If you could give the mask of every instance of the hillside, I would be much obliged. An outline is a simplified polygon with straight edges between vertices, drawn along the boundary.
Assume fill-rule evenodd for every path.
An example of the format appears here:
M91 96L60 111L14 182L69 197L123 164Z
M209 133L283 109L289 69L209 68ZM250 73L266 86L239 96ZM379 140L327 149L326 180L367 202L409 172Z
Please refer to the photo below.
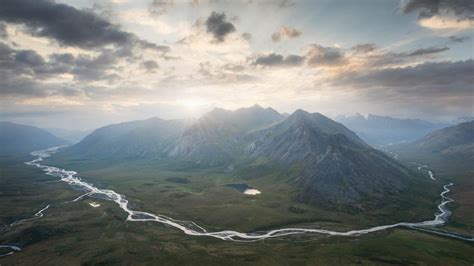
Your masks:
M202 165L219 165L230 161L238 156L242 151L242 146L238 144L242 143L242 137L249 132L272 124L279 121L283 120L283 116L274 110L270 108L265 109L257 105L247 108L242 108L235 111L231 111L220 109L215 109L201 117L193 125L186 129L182 136L176 144L168 149L168 155L173 158L190 161Z
M182 133L186 124L185 120L165 120L158 118L149 118L151 119L122 123L114 124L97 129L73 146L67 148L62 152L63 156L71 156L72 158L107 159L128 159L153 158L163 156L165 148L171 143L176 142Z
M405 187L410 179L407 169L384 154L370 147L344 126L318 113L311 114L302 110L298 110L280 124L262 131L258 139L250 147L250 155L255 156L262 156L271 158L289 166L298 165L300 169L294 177L294 181L301 189L298 195L298 201L315 204L326 203L334 203L341 204L356 203L369 195L374 200L380 200L388 194L395 194Z
M470 121L442 129L429 134L413 143L416 148L424 152L427 152L444 156L451 156L469 158L474 159L474 121Z
M44 130L33 126L22 125L9 122L0 122L0 153L2 156L27 154L32 151L40 149L67 144L68 142Z

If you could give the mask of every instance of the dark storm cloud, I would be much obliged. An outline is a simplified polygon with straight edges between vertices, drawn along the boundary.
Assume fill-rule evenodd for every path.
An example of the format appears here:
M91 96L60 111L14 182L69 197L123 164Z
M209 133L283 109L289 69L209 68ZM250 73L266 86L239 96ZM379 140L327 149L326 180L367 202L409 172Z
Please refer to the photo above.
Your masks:
M253 64L257 65L266 66L296 66L300 65L304 62L304 58L300 56L296 55L289 55L285 58L284 56L279 54L271 53L272 54L258 56L255 60Z
M474 19L474 1L470 0L410 0L403 6L403 10L405 13L418 12L419 18L427 18L432 17L436 15L444 15L448 13L452 13L461 19Z
M333 82L336 84L366 89L375 88L393 94L424 96L428 99L432 97L442 96L451 97L472 97L472 84L474 84L474 61L472 60L450 62L452 61L438 62L430 62L417 65L412 67L398 68L388 68L363 72L358 72L346 73ZM370 90L371 94L375 90Z
M432 54L443 52L449 50L449 48L447 47L427 47L429 48L424 48L418 49L408 54L408 56L416 56Z
M207 32L212 34L217 41L220 42L224 41L225 37L230 33L234 32L236 30L233 24L229 22L226 21L226 17L225 13L220 13L212 12L210 16L207 19L205 23Z
M143 47L165 52L169 48L165 46L160 46L140 39L133 34L121 30L119 26L115 25L93 13L89 10L80 10L68 5L45 0L2 0L0 7L0 21L24 25L29 33L36 36L52 38L62 45L73 46L84 48L98 48L112 44L118 46L132 46L137 45Z
M308 65L313 66L338 66L342 65L346 63L346 59L344 53L341 49L333 47L325 47L317 44L313 44L309 46L309 48L305 56L307 60Z
M449 39L451 42L458 43L462 43L470 39L470 37L468 36L450 36Z

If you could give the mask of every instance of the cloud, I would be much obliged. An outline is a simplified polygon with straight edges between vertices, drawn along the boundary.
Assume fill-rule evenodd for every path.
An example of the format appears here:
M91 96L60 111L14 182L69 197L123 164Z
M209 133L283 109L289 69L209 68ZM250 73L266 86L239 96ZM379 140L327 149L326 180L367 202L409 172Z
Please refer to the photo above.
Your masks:
M443 52L449 50L449 48L447 47L427 47L429 48L424 48L418 49L408 54L408 56L416 56L432 54Z
M294 55L289 55L285 57L284 56L279 54L271 53L272 54L262 55L258 56L255 60L253 64L257 65L266 66L297 66L301 65L304 61L304 59L302 56Z
M468 36L450 36L449 39L451 42L457 43L461 43L466 41L470 39L470 37Z
M284 66L297 66L304 65L311 68L323 68L335 73L333 70L335 70L341 74L347 71L351 71L355 69L363 70L372 69L376 69L384 67L404 66L415 63L421 59L433 57L435 55L450 49L447 47L426 47L404 52L397 53L391 52L385 52L377 49L375 44L369 43L352 46L349 50L337 47L325 47L318 44L310 44L303 55L291 55L285 56L275 53L263 54L251 59L253 65L257 65L269 67Z
M25 64L33 67L38 66L44 65L45 63L43 57L39 55L36 51L30 50L20 50L22 51L18 51L15 55L15 59L17 62Z
M0 38L7 38L8 36L7 30L6 28L6 24L1 22L0 23Z
M295 5L295 2L292 0L280 0L278 1L274 1L275 5L276 3L279 8L286 8L291 7ZM272 2L271 0L270 2Z
M376 50L376 45L372 43L367 43L363 44L359 44L352 47L351 49L357 53L368 53L372 52Z
M195 84L196 82L210 85L215 84L246 83L258 80L258 78L252 74L246 73L245 70L245 66L241 64L233 64L215 65L208 61L199 63L199 68L197 72L203 78L194 77L190 77L192 78L183 82L191 82Z
M331 68L345 71L356 68L363 69L402 65L415 62L418 58L431 56L449 50L449 47L427 47L405 52L398 53L388 52L382 52L377 49L375 44L369 43L356 45L349 49L345 49L336 47L325 47L318 44L310 44L303 55L292 55L284 56L280 54L272 53L259 55L252 60L254 65L271 67L276 66L299 66L304 64L309 67Z
M363 67L368 68L391 67L403 65L410 64L424 57L432 57L437 54L449 50L449 47L435 47L430 47L422 48L414 50L396 53L394 52L373 52L368 54L364 54L362 57L358 56L359 63L361 63ZM351 60L350 56L347 60Z
M156 15L162 15L168 12L168 10L174 6L174 1L172 0L153 0L150 6L149 10L151 14Z
M246 41L250 41L252 38L252 34L246 32L242 34L242 38L246 40Z
M17 75L18 76L24 74L30 75L36 72L36 70L45 65L45 61L43 57L33 50L19 50L13 49L5 43L0 42L0 71L4 76L13 75L13 76Z
M165 46L160 46L140 39L134 34L121 30L120 27L111 23L105 19L88 10L80 10L68 5L56 3L52 1L40 0L4 0L0 6L0 20L9 23L20 24L25 26L27 32L34 36L46 37L54 39L61 45L72 46L88 49L93 49L102 47L107 45L124 46L132 46L137 45L144 48L153 49L162 52L166 52L170 48Z
M418 12L419 25L435 30L441 30L452 29L461 30L474 27L474 1L470 0L409 0L402 8L403 12L406 13Z
M417 94L419 96L431 97L435 95L453 96L455 95L472 97L472 85L474 82L474 62L471 58L470 60L453 62L449 61L439 62L428 62L411 67L397 68L387 68L376 70L358 72L346 73L333 82L336 84L344 84L364 88L377 87L384 89L396 90L401 93Z
M403 12L408 13L414 12L418 12L419 18L430 18L436 16L441 16L449 14L453 14L460 19L467 19L471 20L474 19L474 2L471 0L409 0L403 7Z
M226 17L225 13L220 13L212 12L210 16L207 19L205 23L207 32L212 34L214 36L215 40L219 42L223 42L226 36L236 30L233 24L229 22L226 21Z
M11 97L16 98L41 98L58 96L67 97L72 97L83 96L84 92L81 90L74 87L63 84L49 83L42 83L34 79L30 78L26 76L14 76L4 72L0 72L0 93L2 100L6 100Z
M0 42L0 72L4 75L26 75L32 78L39 79L43 79L52 77L56 75L65 74L71 74L75 80L104 81L112 81L119 76L113 72L120 69L115 65L119 60L130 56L127 50L119 50L103 49L95 56L80 54L76 56L69 53L56 53L49 55L47 60L33 50L28 50L14 49L4 43ZM128 58L129 61L133 59Z
M347 72L332 79L330 83L334 90L346 89L361 97L363 101L367 100L373 106L382 105L386 108L400 108L400 112L412 112L444 116L456 113L472 111L472 84L474 84L474 61L470 59L465 61L428 62L409 67L404 67L362 70Z
M238 64L234 64L228 63L229 64L225 64L223 68L226 70L233 72L240 72L244 70L246 68L242 65Z
M1 111L0 116L4 118L9 118L28 117L40 117L45 116L43 117L48 117L52 115L56 115L67 114L67 112L65 111L43 111L35 110L37 111L33 111L7 112L2 112Z
M111 82L119 77L117 73L112 72L119 68L115 65L122 56L113 50L104 50L96 56L92 56L81 54L75 56L69 53L59 54L52 54L48 62L44 68L36 71L38 75L45 74L53 75L58 74L67 73L73 75L74 79L78 81L107 81Z
M144 62L143 61L142 65L146 70L152 72L150 71L154 71L154 70L159 68L159 66L157 62L153 60L148 60Z
M293 66L301 65L303 63L304 59L304 57L296 55L289 55L283 60L283 64Z
M273 42L279 42L282 38L286 38L290 39L299 37L301 34L302 33L294 28L283 26L277 32L273 33L271 37Z
M419 25L434 30L463 30L467 29L472 28L474 27L474 22L473 20L459 19L455 17L450 17L435 16L427 18L423 18L418 21Z
M347 61L343 50L339 48L333 47L325 47L317 44L313 44L308 46L307 51L305 56L307 60L308 65L313 66L328 66L326 67L340 66L346 63Z

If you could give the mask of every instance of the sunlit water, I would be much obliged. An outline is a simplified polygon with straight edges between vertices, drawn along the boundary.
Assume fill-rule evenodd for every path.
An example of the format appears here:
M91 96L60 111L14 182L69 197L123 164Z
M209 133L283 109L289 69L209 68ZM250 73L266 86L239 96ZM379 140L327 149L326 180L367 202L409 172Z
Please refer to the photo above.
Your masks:
M257 195L262 193L258 190L256 189L246 189L243 193L247 195Z

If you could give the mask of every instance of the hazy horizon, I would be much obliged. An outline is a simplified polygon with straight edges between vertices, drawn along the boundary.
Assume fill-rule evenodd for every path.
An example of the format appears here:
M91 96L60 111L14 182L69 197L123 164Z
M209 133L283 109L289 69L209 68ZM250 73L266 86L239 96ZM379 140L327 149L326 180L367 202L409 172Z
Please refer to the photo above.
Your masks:
M34 126L45 129L60 129L69 130L88 131L112 124L122 123L126 122L150 119L153 118L158 118L166 120L184 120L188 119L190 120L199 119L203 115L215 109L221 109L229 111L235 111L239 109L251 108L257 105L265 109L267 108L271 108L281 114L286 114L290 115L297 110L303 110L312 113L320 113L334 120L343 117L351 117L359 115L363 116L366 120L370 115L375 116L388 117L398 119L406 119L415 120L419 119L433 123L448 124L454 124L460 122L464 122L464 120L470 120L471 116L462 116L456 117L451 120L443 120L423 119L415 117L403 117L384 115L369 113L361 113L357 112L349 114L334 114L336 115L327 114L316 111L313 112L299 108L289 112L281 112L270 106L263 106L257 103L250 106L244 106L232 109L228 109L219 107L218 106L200 110L199 112L187 114L179 117L163 117L155 115L156 116L139 117L132 119L119 120L115 121L110 121L95 127L70 127L58 125L56 123L52 123L50 127L48 124L35 123L35 120L10 119L0 119L0 122L9 122Z

